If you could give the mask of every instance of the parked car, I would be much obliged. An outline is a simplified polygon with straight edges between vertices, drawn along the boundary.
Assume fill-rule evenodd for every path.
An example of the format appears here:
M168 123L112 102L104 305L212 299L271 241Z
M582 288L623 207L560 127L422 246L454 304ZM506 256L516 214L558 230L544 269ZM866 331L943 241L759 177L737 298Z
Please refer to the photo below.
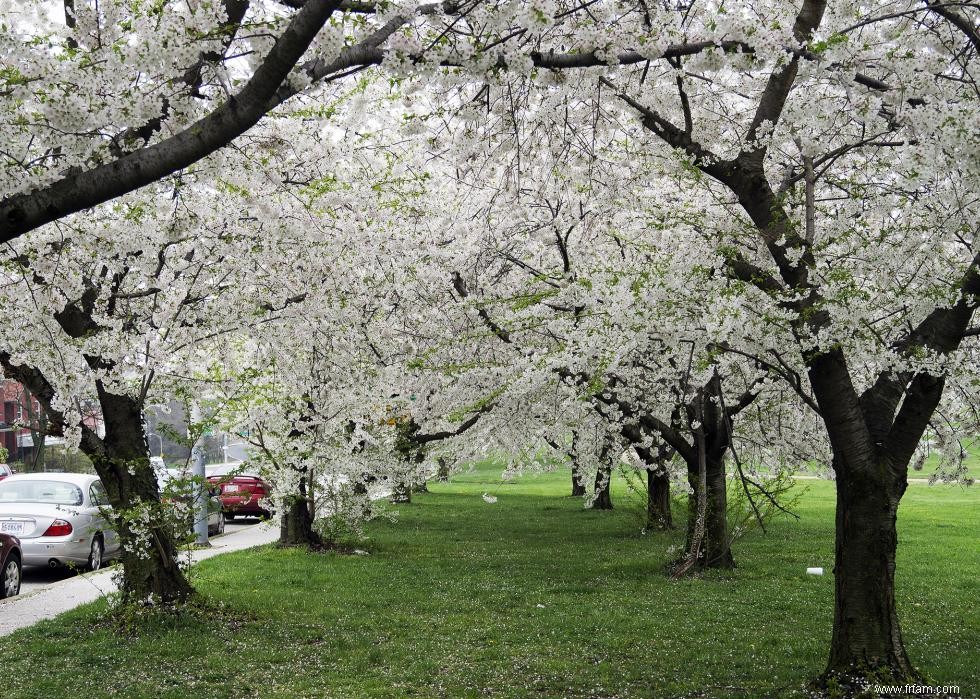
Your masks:
M225 524L226 520L223 514L223 506L220 497L220 488L212 486L208 490L208 516L209 536L222 535L225 533Z
M165 502L180 502L189 506L194 496L194 483L189 473L181 469L167 469L158 473L158 480L161 492L161 499ZM208 494L208 532L209 536L225 534L225 520L222 515L222 504L220 498L220 490L209 483ZM192 514L186 523L187 532L193 529L193 517Z
M5 464L0 464L0 480L2 480L14 474L14 473L10 466L4 463Z
M63 565L80 565L89 570L98 570L106 560L117 557L121 548L118 535L102 513L110 504L98 476L72 473L32 473L13 475L0 482L0 532L16 536L20 541L23 564L57 567Z
M231 521L237 516L269 518L272 514L262 502L268 495L270 491L268 484L257 475L247 475L231 473L226 475L213 474L207 478L220 489L220 498L225 519Z
M0 533L0 600L19 594L21 584L22 554L19 540L15 537L8 534Z

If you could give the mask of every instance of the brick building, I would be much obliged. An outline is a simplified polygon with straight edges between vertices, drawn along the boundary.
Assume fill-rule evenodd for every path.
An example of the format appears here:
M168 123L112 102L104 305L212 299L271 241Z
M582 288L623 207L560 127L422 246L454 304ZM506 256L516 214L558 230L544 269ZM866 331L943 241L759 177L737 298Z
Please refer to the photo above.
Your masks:
M28 462L33 459L38 442L46 428L44 414L38 401L18 382L10 379L3 379L0 385L0 401L3 407L0 416L0 444L8 450L8 461ZM85 416L85 423L94 428L99 435L105 434L100 415L94 411ZM46 436L44 444L48 447L65 443L63 437Z

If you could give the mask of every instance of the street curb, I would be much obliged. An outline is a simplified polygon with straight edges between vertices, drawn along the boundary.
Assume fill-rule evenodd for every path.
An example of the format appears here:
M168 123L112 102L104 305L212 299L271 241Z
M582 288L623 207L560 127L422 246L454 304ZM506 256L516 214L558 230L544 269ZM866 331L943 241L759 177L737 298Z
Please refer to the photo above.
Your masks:
M56 582L27 594L0 601L0 638L45 620L55 618L80 606L105 597L117 589L110 577L119 570L115 565L104 570L79 575ZM192 565L219 555L245 550L272 543L278 538L278 528L262 522L224 536L246 539L239 547L232 541L222 547L214 546L192 552Z

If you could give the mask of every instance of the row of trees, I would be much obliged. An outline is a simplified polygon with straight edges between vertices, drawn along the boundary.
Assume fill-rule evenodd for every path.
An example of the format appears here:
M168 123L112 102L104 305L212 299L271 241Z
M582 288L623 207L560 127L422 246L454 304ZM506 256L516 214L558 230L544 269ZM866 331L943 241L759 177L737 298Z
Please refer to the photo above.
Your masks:
M687 547L672 573L735 565L726 505L730 475L756 510L777 507L769 478L804 463L832 466L838 489L834 638L824 681L856 687L867 675L918 678L902 644L894 591L897 508L926 439L944 444L955 477L961 436L977 434L976 309L980 304L976 7L959 3L885 3L871 14L814 0L710 6L572 2L385 4L312 0L200 2L157 5L74 1L59 16L43 1L5 9L0 99L0 235L7 246L1 301L10 320L0 331L0 364L43 403L51 429L77 440L106 484L124 543L125 599L177 604L191 594L166 527L146 443L144 408L179 394L213 401L216 418L246 433L274 474L286 542L315 540L313 502L328 494L333 514L365 512L366 485L380 478L409 488L428 457L458 462L497 449L514 455L514 467L535 462L546 449L569 456L595 507L607 507L610 469L629 449L650 472L651 520L666 523L667 463L676 456L690 492ZM82 421L82 406L95 400L105 420L104 438Z

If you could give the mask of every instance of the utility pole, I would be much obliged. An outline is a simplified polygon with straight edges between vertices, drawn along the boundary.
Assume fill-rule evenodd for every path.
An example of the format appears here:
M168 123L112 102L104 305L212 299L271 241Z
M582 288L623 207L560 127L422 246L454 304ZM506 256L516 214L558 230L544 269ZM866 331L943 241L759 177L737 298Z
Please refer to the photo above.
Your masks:
M199 405L195 400L191 406L190 424L200 430L192 448L191 458L192 474L195 478L194 521L195 543L200 546L209 546L208 535L208 499L207 482L205 476L205 456L204 439L207 433L202 427L202 417Z

